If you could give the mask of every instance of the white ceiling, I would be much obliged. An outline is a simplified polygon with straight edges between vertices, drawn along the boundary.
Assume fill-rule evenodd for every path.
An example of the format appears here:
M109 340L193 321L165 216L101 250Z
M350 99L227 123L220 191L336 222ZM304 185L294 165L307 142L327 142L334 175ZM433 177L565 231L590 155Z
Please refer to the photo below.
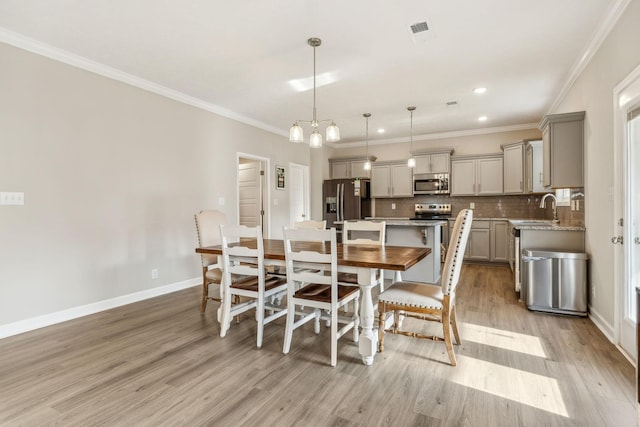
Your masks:
M317 75L329 74L335 81L317 88L318 119L332 118L340 126L343 144L364 140L365 124L362 114L370 111L370 142L408 140L409 128L408 105L415 105L413 137L456 131L469 131L503 127L516 128L539 122L580 66L583 57L606 29L623 0L335 0L313 1L289 0L270 1L170 0L0 0L0 41L27 39L31 45L45 44L145 80L184 95L191 102L286 136L295 119L312 119L313 90L296 92L289 82L311 77L313 73L313 49L306 44L309 37L321 37L323 45L317 48ZM431 28L425 40L413 43L408 26L426 20ZM473 87L485 86L489 89L482 97L472 93ZM447 101L458 101L458 108L444 108ZM484 124L476 120L481 114L489 118ZM374 131L381 126L387 130L381 136Z

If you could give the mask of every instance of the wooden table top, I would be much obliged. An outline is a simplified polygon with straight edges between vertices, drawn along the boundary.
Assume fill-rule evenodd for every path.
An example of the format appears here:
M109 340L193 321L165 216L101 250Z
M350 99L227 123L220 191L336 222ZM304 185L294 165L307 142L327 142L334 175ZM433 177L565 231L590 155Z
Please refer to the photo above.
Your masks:
M426 248L395 246L352 245L338 244L337 251L338 265L369 268L378 268L388 270L405 271L423 259L431 253L431 248ZM264 239L264 259L279 260L285 261L284 241L276 239ZM325 245L318 243L293 243L296 250L307 248L314 251L324 252ZM196 253L222 255L221 245L196 248ZM253 248L257 247L255 240L246 245Z

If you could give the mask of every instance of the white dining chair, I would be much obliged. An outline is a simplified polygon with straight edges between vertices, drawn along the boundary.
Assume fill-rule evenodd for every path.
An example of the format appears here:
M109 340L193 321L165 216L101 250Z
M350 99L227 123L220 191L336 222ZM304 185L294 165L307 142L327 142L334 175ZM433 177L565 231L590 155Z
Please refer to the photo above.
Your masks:
M436 341L444 341L452 366L457 364L453 349L451 337L452 328L456 343L461 344L457 326L455 293L459 278L467 242L473 218L473 211L469 209L464 209L457 215L444 264L441 285L405 281L397 282L387 290L381 293L378 298L379 325L378 329L379 337L379 352L384 351L384 341L385 333L401 334L413 337L430 339ZM406 317L413 317L423 320L441 322L443 329L443 337L426 335L410 331L400 330L400 313ZM386 313L393 310L394 316L394 323L392 328L385 330Z
M225 297L223 303L223 307L220 336L225 337L230 327L232 317L253 309L256 309L257 333L257 347L262 347L264 325L286 315L287 311L280 304L287 291L287 277L269 275L265 273L264 264L264 252L262 236L260 226L255 227L220 225L223 257L223 282ZM242 301L232 305L230 297L238 296ZM235 281L231 280L233 276L245 278ZM255 242L255 248L250 244Z
M283 354L289 354L294 330L310 321L314 320L314 330L317 335L320 331L320 318L325 317L329 318L331 330L331 366L337 366L337 340L352 329L353 339L357 343L359 320L358 313L359 287L339 285L337 279L338 274L336 232L335 227L327 230L284 228L284 236L285 257L288 282L287 300L288 304ZM338 315L339 308L354 301L354 311L350 316ZM311 248L307 244L318 245ZM339 324L344 325L338 330ZM324 316L325 311L330 315Z
M309 220L304 220L302 221L297 221L292 223L291 226L292 229L326 229L326 220L321 221Z
M384 246L386 237L386 221L345 221L343 224L343 234L342 243L347 244ZM357 284L357 275L350 273L340 273L338 279L340 283L351 284ZM380 285L380 292L384 291L384 270L379 270L376 280L376 285Z

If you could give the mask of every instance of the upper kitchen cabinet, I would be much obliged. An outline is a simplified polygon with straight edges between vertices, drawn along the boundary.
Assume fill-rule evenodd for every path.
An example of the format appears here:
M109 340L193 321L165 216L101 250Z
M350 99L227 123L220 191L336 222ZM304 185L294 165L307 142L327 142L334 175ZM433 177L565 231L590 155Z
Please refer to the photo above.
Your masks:
M519 142L515 143L507 144L501 146L503 150L503 174L504 194L523 194L525 190L525 167L524 158L525 160L524 142Z
M364 164L366 159L362 157L356 158L347 158L329 159L331 178L335 179L350 178L370 178L370 171L366 171L364 168ZM375 162L376 158L375 156L369 156L369 159L373 162Z
M457 156L451 160L451 196L473 196L503 194L503 155L488 155L486 156Z
M545 187L558 188L575 188L584 186L583 165L584 150L583 146L584 132L584 123L585 111L573 113L559 114L545 116L539 127L543 133L543 183Z
M544 188L543 179L543 165L542 140L532 140L525 143L525 193L545 193L548 191Z
M371 196L375 198L378 197L413 197L413 170L404 163L382 164L373 165L371 172Z
M416 161L416 165L413 171L414 174L423 174L430 173L434 174L449 173L450 169L450 157L454 149L444 149L446 150L439 151L416 153L412 153Z

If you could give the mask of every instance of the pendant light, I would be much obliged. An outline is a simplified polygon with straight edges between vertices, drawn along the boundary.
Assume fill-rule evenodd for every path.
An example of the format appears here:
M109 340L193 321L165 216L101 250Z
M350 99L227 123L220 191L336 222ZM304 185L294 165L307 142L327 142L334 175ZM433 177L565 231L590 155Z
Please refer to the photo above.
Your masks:
M367 171L371 170L371 161L369 157L368 150L368 135L369 133L368 128L369 130L368 121L370 116L371 118L371 113L364 113L363 116L366 120L366 137L365 141L366 145L366 158L365 162L363 166L363 169Z
M410 106L406 108L410 113L410 153L409 151L410 156L407 162L407 166L411 168L414 168L416 164L416 160L413 156L412 150L413 151L412 147L413 141L413 124L412 126L413 118L413 113L416 109L416 107L414 106Z
M294 123L290 129L290 142L299 143L304 141L303 130L298 122L310 123L313 130L310 139L310 146L313 148L317 148L322 146L322 136L318 131L318 125L322 122L332 122L326 129L326 138L327 142L335 142L340 140L340 135L338 126L331 119L323 120L317 120L316 115L316 48L321 45L321 39L317 38L309 38L307 42L313 49L313 115L312 120L299 120Z

